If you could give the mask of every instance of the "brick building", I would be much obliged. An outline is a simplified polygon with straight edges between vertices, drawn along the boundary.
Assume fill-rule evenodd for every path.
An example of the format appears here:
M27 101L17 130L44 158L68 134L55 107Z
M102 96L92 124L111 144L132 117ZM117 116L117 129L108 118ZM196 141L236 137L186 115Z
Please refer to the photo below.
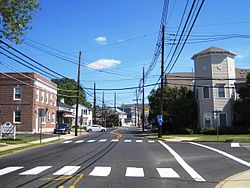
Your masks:
M16 125L18 132L29 132L34 133L39 132L41 126L43 132L47 131L51 131L54 129L56 121L57 99L57 85L51 81L35 73L5 73L8 75L0 74L0 123L10 122ZM42 109L46 112L45 114L41 113Z

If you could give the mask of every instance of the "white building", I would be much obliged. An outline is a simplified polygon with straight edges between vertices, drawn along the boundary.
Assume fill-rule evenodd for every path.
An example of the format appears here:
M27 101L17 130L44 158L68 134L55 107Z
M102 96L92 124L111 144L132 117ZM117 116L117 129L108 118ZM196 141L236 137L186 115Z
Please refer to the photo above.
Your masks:
M195 90L198 101L198 105L199 127L221 126L223 127L232 125L233 117L232 109L235 96L235 65L234 58L236 54L226 50L215 47L211 47L194 55L192 58L194 60L195 74Z
M85 126L90 125L93 123L92 118L92 109L90 109L80 104L78 106L78 125L81 127ZM76 113L76 105L71 106L74 108L73 110L73 114L75 117ZM75 118L72 123L74 126L75 124Z
M117 114L118 112L119 121L119 123L120 121L122 126L126 125L125 119L126 121L127 117L127 113L121 110L116 108L115 111Z

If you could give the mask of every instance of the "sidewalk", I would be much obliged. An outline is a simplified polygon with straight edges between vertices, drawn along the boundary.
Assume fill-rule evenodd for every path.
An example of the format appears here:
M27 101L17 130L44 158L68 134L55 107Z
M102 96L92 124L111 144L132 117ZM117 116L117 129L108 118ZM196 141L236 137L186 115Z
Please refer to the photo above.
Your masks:
M0 144L3 146L1 147L0 148L0 152L14 149L23 147L28 146L34 144L39 144L40 142L39 138L38 140L26 143L20 144L6 144L6 147L5 144ZM43 138L41 141L41 143L46 143L61 139L66 140L72 139L77 137L72 133L70 134L62 135L58 135L56 134L48 138ZM86 132L80 132L82 133L78 133L78 136L86 134Z
M248 170L232 176L219 183L216 187L217 188L249 188L250 186L250 170Z

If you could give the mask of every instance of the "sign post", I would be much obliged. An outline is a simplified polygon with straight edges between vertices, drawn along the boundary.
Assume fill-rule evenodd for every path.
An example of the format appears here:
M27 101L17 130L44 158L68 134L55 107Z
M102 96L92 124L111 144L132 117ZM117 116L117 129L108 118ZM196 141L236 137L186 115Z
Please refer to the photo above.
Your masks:
M16 125L11 124L10 122L6 122L5 124L1 125L0 139L2 139L2 137L7 135L8 136L13 136L14 139L16 139Z
M211 112L215 113L215 117L216 129L217 139L218 141L219 130L218 126L218 122L219 118L218 120L218 114L222 112L220 110L216 110Z
M42 108L40 109L39 110L39 115L41 119L40 122L40 145L42 142L42 117L45 117L46 115L46 109Z
M159 125L159 130L160 128L159 133L159 138L163 137L162 136L162 126L164 122L164 120L163 115L157 115L157 121Z

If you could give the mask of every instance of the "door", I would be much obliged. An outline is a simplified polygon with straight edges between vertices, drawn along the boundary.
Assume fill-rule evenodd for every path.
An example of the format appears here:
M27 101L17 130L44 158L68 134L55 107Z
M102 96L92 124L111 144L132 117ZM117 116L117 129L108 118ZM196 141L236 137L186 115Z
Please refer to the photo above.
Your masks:
M227 114L225 113L219 113L219 120L218 118L219 123L218 121L219 127L226 127L227 125Z

